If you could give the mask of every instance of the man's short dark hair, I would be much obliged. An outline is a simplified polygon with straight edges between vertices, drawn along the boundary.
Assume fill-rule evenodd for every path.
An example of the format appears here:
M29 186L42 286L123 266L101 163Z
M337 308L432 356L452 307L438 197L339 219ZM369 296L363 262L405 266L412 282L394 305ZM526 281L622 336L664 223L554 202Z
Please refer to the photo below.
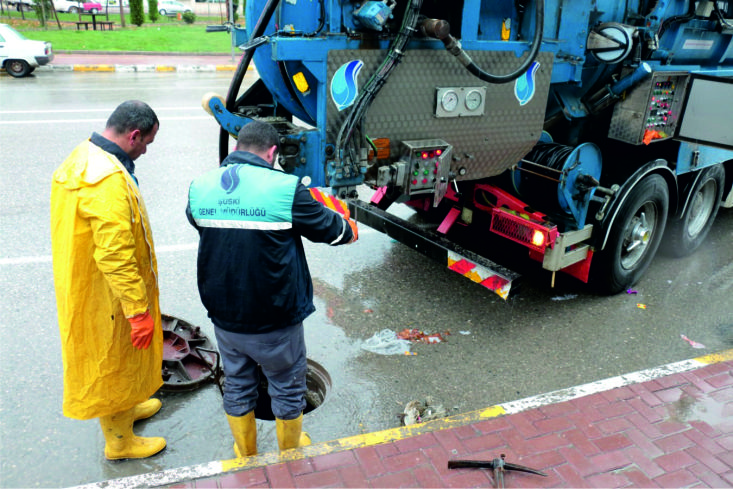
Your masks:
M237 150L252 150L258 152L263 152L268 150L273 146L279 146L279 135L276 129L271 125L267 123L259 121L252 121L241 128L238 134L237 141Z
M124 134L133 130L139 130L145 136L149 134L159 122L157 116L150 106L143 102L138 100L128 100L119 105L109 117L106 124L106 128L111 128L118 134Z

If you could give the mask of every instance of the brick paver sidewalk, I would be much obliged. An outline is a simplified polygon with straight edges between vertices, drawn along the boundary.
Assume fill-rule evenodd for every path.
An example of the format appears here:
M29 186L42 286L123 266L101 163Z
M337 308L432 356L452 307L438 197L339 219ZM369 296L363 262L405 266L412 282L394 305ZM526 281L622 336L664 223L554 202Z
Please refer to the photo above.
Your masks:
M505 473L505 486L513 488L655 488L733 488L733 349L728 351L498 405L470 413L404 427L350 437L283 452L266 453L246 458L220 461L88 484L88 489L150 487L192 488L349 487L495 487L492 469L447 469L449 459L492 460L505 453L506 461L544 471L547 477L511 471Z
M490 460L506 453L506 460L547 472L547 477L506 471L505 487L549 488L662 487L733 487L733 361L723 361L692 370L677 373L507 415L487 419L461 426L442 429L384 443L319 455L305 456L283 463L275 463L170 486L203 488L260 487L494 487L493 471L482 469L447 469L447 461L454 459Z

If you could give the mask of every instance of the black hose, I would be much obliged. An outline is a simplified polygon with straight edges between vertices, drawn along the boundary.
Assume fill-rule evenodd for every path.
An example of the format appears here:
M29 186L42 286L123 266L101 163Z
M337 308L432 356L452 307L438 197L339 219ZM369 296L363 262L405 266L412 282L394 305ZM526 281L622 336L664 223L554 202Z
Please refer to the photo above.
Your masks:
M557 171L562 171L568 156L573 152L574 148L570 146L561 145L556 143L539 143L525 156L525 160Z
M459 59L469 72L483 81L496 84L508 83L518 78L527 71L530 66L535 60L538 54L542 42L544 25L544 0L537 0L535 20L535 32L530 51L526 59L522 65L513 72L505 75L494 75L486 72L479 67L462 48L460 44L453 36L449 35L441 39L448 51Z
M242 56L232 79L226 99L225 106L227 111L233 112L236 107L237 96L253 56L255 49L253 48L245 51ZM279 3L279 0L268 0L256 24L250 37L250 41L262 36L266 27ZM221 162L225 159L229 152L228 144L229 142L229 132L221 126L219 136L219 157Z
M695 2L692 0L690 0L688 7L688 12L684 15L675 16L665 19L660 26L657 35L658 38L661 38L663 34L672 24L676 23L690 20L695 17Z
M337 164L346 158L353 164L358 158L356 150L359 146L359 142L353 143L353 133L359 129L363 136L364 120L369 107L381 89L396 66L400 63L407 45L415 32L417 32L416 26L420 18L419 13L423 0L411 0L407 5L400 30L397 36L391 44L385 58L374 74L365 85L354 104L352 109L341 125L336 141L337 155ZM355 145L356 149L349 146Z

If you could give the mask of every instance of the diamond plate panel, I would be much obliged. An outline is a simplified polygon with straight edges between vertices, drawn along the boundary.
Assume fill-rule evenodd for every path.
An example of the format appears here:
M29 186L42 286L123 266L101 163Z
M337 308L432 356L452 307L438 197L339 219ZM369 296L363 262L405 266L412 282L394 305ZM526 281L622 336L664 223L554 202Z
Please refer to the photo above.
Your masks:
M371 138L390 138L392 155L398 155L400 141L439 138L454 146L452 170L456 171L462 167L468 171L457 180L472 180L498 175L514 164L532 149L541 135L551 77L553 53L540 53L537 59L540 63L535 82L536 90L534 97L522 107L514 94L514 82L503 84L488 84L473 76L448 52L441 50L410 50L394 70L367 112L366 131ZM485 115L475 117L435 118L436 91L439 87L454 86L476 87L486 85ZM363 61L364 65L359 75L359 89L363 88L384 58L386 50L331 50L328 57L328 81L342 64L357 59ZM500 51L470 51L470 56L486 72L500 74L509 73L521 64L523 58L518 59L513 53ZM327 130L329 143L335 143L339 128L350 108L339 112L330 97L327 103Z

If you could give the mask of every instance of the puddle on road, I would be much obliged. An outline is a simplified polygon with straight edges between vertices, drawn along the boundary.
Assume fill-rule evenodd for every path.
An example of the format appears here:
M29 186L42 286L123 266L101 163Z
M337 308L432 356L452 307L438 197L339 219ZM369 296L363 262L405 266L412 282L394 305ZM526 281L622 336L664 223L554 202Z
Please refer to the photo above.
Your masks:
M706 423L711 426L717 426L722 424L726 420L723 412L725 404L709 397L698 399L684 394L679 400L671 404L669 408L671 420L679 422L686 423L693 421L701 421Z

